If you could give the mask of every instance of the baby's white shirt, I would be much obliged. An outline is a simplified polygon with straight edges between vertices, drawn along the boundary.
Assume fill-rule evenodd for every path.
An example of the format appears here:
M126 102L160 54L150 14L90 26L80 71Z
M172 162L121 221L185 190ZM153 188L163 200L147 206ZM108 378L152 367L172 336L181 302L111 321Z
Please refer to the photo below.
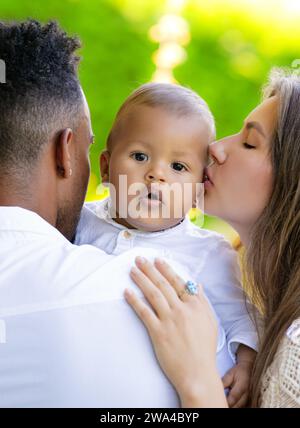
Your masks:
M197 227L186 217L179 225L160 232L146 232L127 228L115 222L110 215L110 201L108 197L104 200L86 203L83 207L74 242L77 245L91 244L110 254L117 255L136 247L141 247L157 249L167 258L183 265L187 270L192 281L202 284L206 294L220 320L225 332L228 345L228 350L234 361L238 344L244 344L255 350L258 350L258 336L257 331L249 313L255 310L249 302L246 303L245 295L242 289L240 279L240 271L236 253L228 241L220 234Z

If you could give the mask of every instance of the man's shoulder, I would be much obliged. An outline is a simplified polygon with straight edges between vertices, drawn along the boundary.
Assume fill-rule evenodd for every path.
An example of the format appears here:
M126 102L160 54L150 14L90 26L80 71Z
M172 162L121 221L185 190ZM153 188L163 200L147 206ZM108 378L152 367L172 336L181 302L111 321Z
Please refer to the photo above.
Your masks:
M87 245L79 247L74 245L67 241L40 236L29 240L24 240L15 243L14 247L1 254L2 265L0 269L1 280L0 285L0 311L24 308L25 311L42 307L50 307L54 304L79 298L90 293L91 288L96 288L96 283L103 282L102 269L113 257L98 249Z
M39 246L29 246L30 254L28 256L26 245L22 248L24 263L20 263L16 257L11 257L3 262L10 266L15 263L14 269L1 269L2 279L0 283L0 315L9 315L47 310L51 310L62 307L66 307L97 303L116 300L124 300L124 289L133 286L129 273L136 257L141 254L153 261L155 257L162 257L162 251L144 248L135 248L117 256L110 255L89 245L76 246L71 244L65 245L56 242L49 243L42 241Z

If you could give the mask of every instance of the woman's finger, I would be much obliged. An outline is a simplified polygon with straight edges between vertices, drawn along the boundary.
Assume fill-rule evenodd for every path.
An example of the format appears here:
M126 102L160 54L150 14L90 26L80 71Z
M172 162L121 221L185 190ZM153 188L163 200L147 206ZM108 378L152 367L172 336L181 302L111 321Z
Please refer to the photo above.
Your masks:
M185 301L194 301L195 296L185 292L186 282L171 268L169 264L162 259L157 258L155 261L155 266L158 270L167 280L172 286L176 292L179 299ZM198 284L198 291L197 296L199 300L205 298L201 284Z
M168 281L175 291L177 295L178 296L185 288L185 281L170 267L168 263L161 259L156 258L154 264L157 269L164 278Z
M160 289L155 286L144 273L135 267L133 267L130 272L130 276L143 293L145 297L150 304L157 315L159 319L164 319L170 316L170 307L165 297L160 290Z
M159 321L154 313L133 291L129 289L125 289L124 295L126 300L134 310L138 316L144 324L148 331L151 336L155 332L159 325Z
M151 263L146 259L141 257L137 257L135 261L137 266L149 279L156 287L158 287L167 300L170 306L174 306L174 304L178 303L178 298L177 294L175 290L169 283L165 276L161 274L157 268Z

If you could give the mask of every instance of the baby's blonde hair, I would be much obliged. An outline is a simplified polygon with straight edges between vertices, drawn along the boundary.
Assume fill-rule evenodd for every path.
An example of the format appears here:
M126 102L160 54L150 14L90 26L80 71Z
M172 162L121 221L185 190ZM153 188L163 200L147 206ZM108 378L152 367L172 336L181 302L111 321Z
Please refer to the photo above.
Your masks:
M151 107L160 107L164 108L171 113L180 116L187 116L193 114L198 114L207 122L207 126L211 128L210 136L212 141L215 137L216 131L214 118L207 104L200 96L190 89L176 84L160 83L146 83L132 92L122 105L119 110L116 116L111 130L107 140L107 147L109 151L116 136L120 119L126 110L133 105L143 105Z

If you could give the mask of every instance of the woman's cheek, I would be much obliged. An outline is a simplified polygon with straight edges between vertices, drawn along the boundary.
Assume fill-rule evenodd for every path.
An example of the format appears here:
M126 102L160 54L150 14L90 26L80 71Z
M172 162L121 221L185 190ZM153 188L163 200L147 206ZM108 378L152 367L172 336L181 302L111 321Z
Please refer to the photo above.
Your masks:
M270 171L268 175L265 171L262 177L260 185L260 192L259 190L261 200L262 210L266 207L271 197L272 192L273 188L273 183L272 172Z
M269 163L260 164L260 166L252 169L253 174L248 176L252 178L251 179L247 186L248 188L242 196L245 201L247 201L247 205L249 208L249 213L251 212L252 221L256 222L260 216L267 205L270 198L271 193L272 189L272 177L271 168Z

